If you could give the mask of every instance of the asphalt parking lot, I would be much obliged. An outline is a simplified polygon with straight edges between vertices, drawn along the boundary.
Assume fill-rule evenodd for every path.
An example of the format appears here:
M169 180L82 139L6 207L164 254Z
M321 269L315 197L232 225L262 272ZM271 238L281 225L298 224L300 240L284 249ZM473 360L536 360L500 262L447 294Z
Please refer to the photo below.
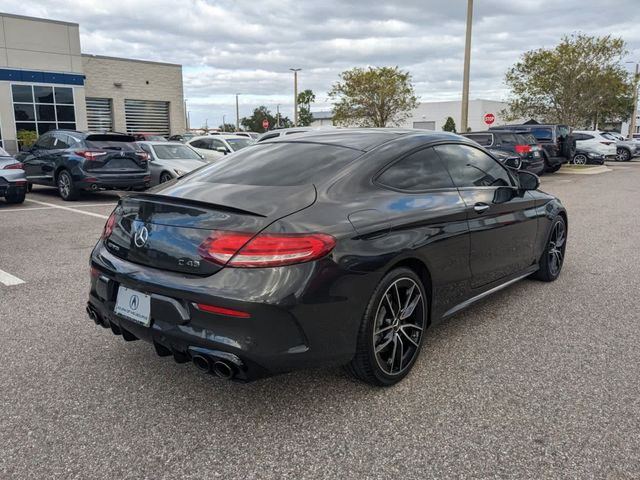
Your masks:
M63 203L50 188L36 187L23 206L0 205L0 478L197 478L532 478L640 478L640 161L610 166L612 171L598 175L555 174L543 177L542 189L559 196L569 210L569 241L563 274L553 285L525 280L474 306L430 332L418 364L404 381L392 388L376 389L354 381L339 369L299 372L245 384L229 383L198 372L193 366L158 357L150 345L142 342L127 343L87 319L88 256L118 196L112 193L87 195L77 202Z

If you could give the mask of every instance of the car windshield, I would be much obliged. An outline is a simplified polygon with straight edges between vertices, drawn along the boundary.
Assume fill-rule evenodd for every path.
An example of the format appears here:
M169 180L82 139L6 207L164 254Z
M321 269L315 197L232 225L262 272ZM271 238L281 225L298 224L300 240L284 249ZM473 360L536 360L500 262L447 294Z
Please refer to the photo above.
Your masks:
M170 144L166 145L155 145L152 147L157 158L162 160L181 159L195 159L199 160L202 158L192 149L185 145L175 145Z
M483 146L490 146L492 143L492 135L490 134L465 134L464 136L470 139Z
M337 172L349 163L362 154L362 152L346 148L327 145L280 142L280 143L257 144L206 167L197 174L189 177L193 182L203 182L244 185L273 186L294 186L315 183L326 176Z
M233 138L229 139L226 139L227 142L235 152L239 150L255 143L252 139L246 138Z

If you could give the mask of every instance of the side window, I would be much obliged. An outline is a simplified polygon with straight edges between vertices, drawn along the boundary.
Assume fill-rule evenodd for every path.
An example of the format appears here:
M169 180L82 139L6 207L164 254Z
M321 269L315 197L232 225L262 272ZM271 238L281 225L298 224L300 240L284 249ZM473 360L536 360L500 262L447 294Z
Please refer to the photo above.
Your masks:
M514 135L512 134L502 134L501 137L501 141L503 145L514 145L516 144L516 140Z
M205 149L206 147L204 140L200 139L202 140L197 140L192 142L190 145L195 148Z
M38 148L43 149L51 149L53 144L53 138L51 134L47 135L44 135L39 138L35 144Z
M69 148L70 147L68 138L66 135L58 134L54 134L53 136L52 134L53 142L52 148L56 150L60 150Z
M217 139L211 139L210 149L214 150L221 147L227 149L226 145L221 140Z
M512 182L506 169L499 164L500 163L478 149L464 145L452 144L433 147L440 156L447 168L455 184L459 187L512 186Z
M400 190L417 192L431 189L448 188L453 188L454 186L450 177L440 158L436 153L433 148L427 148L411 154L394 163L380 174L375 181L381 185Z

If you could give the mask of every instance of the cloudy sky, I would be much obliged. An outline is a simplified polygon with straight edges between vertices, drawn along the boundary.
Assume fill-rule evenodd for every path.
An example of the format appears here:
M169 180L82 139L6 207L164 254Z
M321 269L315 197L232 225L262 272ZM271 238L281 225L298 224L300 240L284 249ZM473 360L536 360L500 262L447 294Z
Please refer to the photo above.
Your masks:
M193 126L201 126L207 118L210 126L221 124L223 113L231 123L235 117L235 93L240 92L240 115L248 115L256 105L265 105L274 111L278 103L284 115L292 115L293 83L291 67L302 68L299 79L299 89L311 88L318 96L313 110L329 109L326 92L341 72L354 66L398 66L411 72L416 90L422 101L460 98L466 8L467 0L401 0L397 2L370 0L263 0L259 1L169 0L0 0L0 11L80 23L82 50L87 53L180 63L184 68L185 92ZM636 0L475 0L471 79L471 98L504 99L507 94L503 82L504 71L526 50L556 45L562 35L580 31L593 35L617 34L627 41L631 60L640 60L640 3Z

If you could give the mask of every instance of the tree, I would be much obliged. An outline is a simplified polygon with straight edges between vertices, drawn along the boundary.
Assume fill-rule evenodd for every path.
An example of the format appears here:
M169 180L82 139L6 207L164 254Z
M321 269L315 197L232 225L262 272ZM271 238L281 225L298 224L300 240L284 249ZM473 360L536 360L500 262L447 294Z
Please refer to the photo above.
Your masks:
M242 118L240 122L244 129L248 131L259 132L264 132L268 130L268 129L263 128L262 124L264 119L267 119L269 123L269 128L273 128L276 124L276 120L269 110L266 106L260 106L255 108L251 116Z
M297 100L298 106L298 124L301 126L310 126L313 120L313 116L310 110L310 105L315 101L316 97L312 90L306 89L298 94Z
M335 124L342 125L348 125L382 127L398 125L409 116L411 110L416 109L419 99L415 96L410 73L401 71L398 67L370 67L366 69L356 67L341 74L340 81L333 84L328 97L335 101L333 111Z
M220 125L219 126L218 128L225 132L236 132L236 126L235 124L225 123Z
M537 118L549 123L563 123L576 127L586 127L598 122L627 120L632 113L632 80L623 65L623 58L627 53L623 39L609 36L595 37L579 34L564 37L555 48L533 50L525 53L519 61L507 71L505 80L512 93L508 109L503 113L508 120L523 118Z
M454 119L451 116L447 117L447 118L443 127L443 131L456 133L456 127Z

